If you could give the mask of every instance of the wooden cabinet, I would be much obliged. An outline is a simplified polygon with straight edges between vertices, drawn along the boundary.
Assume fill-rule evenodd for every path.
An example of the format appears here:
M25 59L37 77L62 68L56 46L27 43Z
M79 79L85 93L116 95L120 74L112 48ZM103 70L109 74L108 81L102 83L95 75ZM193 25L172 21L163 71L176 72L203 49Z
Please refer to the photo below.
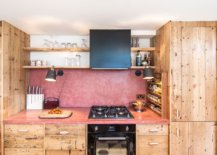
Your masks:
M171 155L216 155L217 153L217 147L216 149L217 141L217 132L216 123L212 122L175 122L171 123L171 151Z
M44 125L5 125L5 128L4 133L5 131L4 137L4 141L5 155L43 155L44 151L43 152L44 146Z
M177 26L172 26L172 45L171 58L172 56L171 70L172 90L171 88L172 102L171 100L172 108L172 121L217 121L217 84L216 80L217 76L217 65L216 42L216 27L203 27L183 26L185 27Z
M137 125L136 128L136 154L139 155L159 155L159 151L161 154L162 155L168 155L168 125Z
M86 125L58 125L54 124L50 125L22 125L5 125L4 145L5 151L5 155L45 155L43 154L50 155L86 155Z
M75 155L73 154L80 155L85 155L86 149L86 126L84 125L59 125L53 124L55 125L46 125L45 128L45 145L46 155L53 154L51 155L55 154L52 152L58 152L61 154L66 155L64 154L71 155Z
M0 121L1 119L0 125L1 137L0 144L1 148L0 153L3 152L3 143L2 145L4 135L3 131L3 120L10 116L15 114L25 109L25 98L26 88L27 88L26 84L28 80L26 75L27 71L22 69L22 66L26 64L29 59L30 53L24 52L23 47L25 46L29 46L29 35L8 23L4 21L0 21L0 114L1 112Z

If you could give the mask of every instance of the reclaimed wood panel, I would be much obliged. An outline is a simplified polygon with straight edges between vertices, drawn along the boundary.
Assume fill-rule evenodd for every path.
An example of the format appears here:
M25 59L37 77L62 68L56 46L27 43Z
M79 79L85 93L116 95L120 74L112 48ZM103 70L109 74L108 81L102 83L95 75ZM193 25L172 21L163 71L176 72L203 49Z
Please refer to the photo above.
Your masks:
M136 134L139 135L168 135L168 125L136 125Z
M217 119L216 115L217 111L216 106L217 102L216 97L216 47L216 29L214 28L196 27L198 28L184 27L182 30L182 74L181 79L182 77L182 107L181 112L182 116L181 120L190 121L214 121ZM206 111L210 111L212 113L206 113Z
M75 150L71 151L61 151L53 150L49 150L45 152L47 153L44 155L84 155L87 153L84 151L78 151L80 150L76 151Z
M44 125L5 125L4 140L4 147L7 148L44 148Z
M3 32L2 36L3 42L3 63L4 68L3 73L3 85L4 91L3 89L4 114L4 118L6 118L20 111L25 109L25 102L26 86L27 78L26 73L27 71L22 69L22 66L27 64L29 60L29 53L25 52L24 53L23 47L29 45L29 37L30 36L25 33L6 22L2 22Z
M162 155L168 155L168 149L169 151L168 144L168 136L158 136L160 135L155 136L151 135L152 136L141 136L141 135L137 137L138 140L136 144L137 152L136 154L139 155L156 155L160 153Z
M189 141L188 133L189 129L189 123L187 122L172 122L170 125L170 154L173 155L188 155Z
M61 135L60 133L61 131L65 131L68 132L67 135L71 135L78 136L82 135L83 137L86 133L86 126L84 124L70 125L55 124L51 124L49 125L45 125L45 135Z
M48 150L86 150L86 126L84 125L63 125L53 124L51 125L46 125L45 128L45 149Z
M15 148L6 148L5 151L5 155L44 155L44 150L42 149L27 149L23 148L25 149L17 148L19 149Z
M216 155L217 153L217 132L216 123L214 122L189 122L189 144L190 142L189 149L189 155Z
M171 56L171 60L173 60L171 64L171 107L172 121L217 121L217 100L216 96L217 92L216 81L217 76L216 71L217 67L216 62L216 28L212 27L181 27L173 24L172 31Z
M170 143L171 155L216 155L217 153L217 132L216 123L214 122L172 122L171 125L171 141Z
M172 23L171 34L171 38L170 57L170 62L171 60L170 66L170 70L169 74L170 78L170 103L171 109L170 111L171 115L171 119L172 121L176 120L180 120L181 101L181 87L182 83L181 76L181 54L182 56L181 49L182 51L181 44L181 36L182 38L181 32L181 28L176 25L177 24Z
M2 62L3 57L2 52L3 54L2 45L2 23L0 20L0 154L1 154L3 146L2 147L3 141L2 134L3 126L2 121L3 123L3 60Z

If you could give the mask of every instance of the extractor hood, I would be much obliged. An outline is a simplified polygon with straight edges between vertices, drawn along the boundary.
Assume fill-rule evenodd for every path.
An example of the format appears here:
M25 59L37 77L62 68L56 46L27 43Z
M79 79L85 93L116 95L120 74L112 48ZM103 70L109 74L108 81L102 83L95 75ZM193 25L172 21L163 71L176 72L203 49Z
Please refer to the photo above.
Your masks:
M130 68L131 64L131 30L90 30L90 67L93 69L126 69Z

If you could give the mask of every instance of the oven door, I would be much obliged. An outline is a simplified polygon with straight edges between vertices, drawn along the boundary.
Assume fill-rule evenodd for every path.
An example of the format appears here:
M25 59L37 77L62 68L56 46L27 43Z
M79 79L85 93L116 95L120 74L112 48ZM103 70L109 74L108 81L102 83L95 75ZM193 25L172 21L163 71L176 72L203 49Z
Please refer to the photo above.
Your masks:
M97 135L95 138L94 143L91 144L95 146L92 147L92 151L89 152L89 155L135 155L134 140L134 139L132 136L128 135L123 136L117 135L105 135L101 136Z

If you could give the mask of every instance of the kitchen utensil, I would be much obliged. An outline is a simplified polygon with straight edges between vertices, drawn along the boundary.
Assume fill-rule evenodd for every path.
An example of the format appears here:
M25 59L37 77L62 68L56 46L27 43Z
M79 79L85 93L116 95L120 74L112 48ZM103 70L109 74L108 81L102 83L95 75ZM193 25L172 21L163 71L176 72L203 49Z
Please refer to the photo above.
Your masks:
M146 107L146 103L139 101L135 102L133 102L132 105L134 110L138 112L141 112L145 111Z

